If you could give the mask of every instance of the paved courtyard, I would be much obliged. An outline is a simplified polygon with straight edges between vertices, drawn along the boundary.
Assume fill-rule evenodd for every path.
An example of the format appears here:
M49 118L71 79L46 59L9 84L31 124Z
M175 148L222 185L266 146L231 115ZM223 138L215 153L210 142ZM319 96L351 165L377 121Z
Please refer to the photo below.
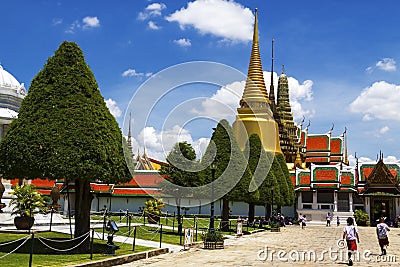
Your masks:
M280 233L272 233L268 231L257 233L239 238L233 238L225 241L226 247L222 250L206 250L199 248L193 248L188 251L175 252L122 265L123 267L144 266L226 266L337 266L347 266L347 250L342 248L343 244L337 241L342 237L343 226L327 226L310 224L303 230L298 226L290 226L282 228ZM359 227L360 238L358 259L354 261L354 266L400 266L400 229L392 228L389 234L390 245L387 251L387 255L381 257L374 227Z

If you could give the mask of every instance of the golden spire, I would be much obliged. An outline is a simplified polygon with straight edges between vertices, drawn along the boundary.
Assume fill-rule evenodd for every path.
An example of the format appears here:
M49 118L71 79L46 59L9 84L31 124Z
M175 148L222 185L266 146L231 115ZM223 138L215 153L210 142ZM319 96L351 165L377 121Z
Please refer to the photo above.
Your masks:
M278 154L282 154L279 137L279 127L277 123L274 119L273 114L271 110L270 103L265 85L260 57L258 37L258 17L257 10L256 8L254 26L253 41L247 79L242 98L240 101L240 107L237 109L238 113L232 127L240 148L244 150L249 137L252 134L258 134L262 143L264 150Z
M252 48L246 83L242 98L240 102L240 107L253 107L257 106L260 107L260 103L270 103L267 92L264 80L261 60L259 48L258 33L258 18L257 9L255 9L255 17Z
M272 37L272 56L271 73L271 81L270 85L269 98L272 104L275 104L274 86L273 76L274 70L274 40Z
M297 166L299 168L302 168L302 162L300 154L300 151L298 147L297 149L296 156L294 164L294 170Z

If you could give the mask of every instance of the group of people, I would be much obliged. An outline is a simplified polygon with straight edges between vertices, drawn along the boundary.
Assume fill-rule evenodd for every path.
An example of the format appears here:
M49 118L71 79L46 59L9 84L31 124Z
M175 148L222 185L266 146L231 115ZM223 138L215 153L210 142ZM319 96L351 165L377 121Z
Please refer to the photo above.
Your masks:
M348 265L351 266L353 265L352 255L357 251L357 244L360 240L357 227L354 224L354 220L351 216L346 219L347 225L343 229L343 238L346 242L348 250ZM385 222L385 218L381 217L376 227L376 232L378 241L381 251L381 255L385 255L387 254L386 250L389 245L388 233L390 230L389 226ZM299 222L303 230L306 225L307 216L300 213L298 217ZM331 221L332 217L329 212L326 216L326 226L330 226ZM337 226L341 225L340 224L340 220L337 215Z
M329 211L326 216L326 226L331 226L332 215L331 215ZM337 226L340 226L340 219L338 215L336 219L337 223Z
M343 237L346 241L348 250L348 256L349 260L348 265L352 267L353 263L351 256L357 251L357 245L360 241L358 231L354 225L354 221L352 217L347 218L347 224L343 230ZM379 224L378 223L376 227L376 232L378 240L379 245L381 250L381 255L386 255L386 250L389 243L388 236L388 232L391 230L385 222L385 218L381 216Z

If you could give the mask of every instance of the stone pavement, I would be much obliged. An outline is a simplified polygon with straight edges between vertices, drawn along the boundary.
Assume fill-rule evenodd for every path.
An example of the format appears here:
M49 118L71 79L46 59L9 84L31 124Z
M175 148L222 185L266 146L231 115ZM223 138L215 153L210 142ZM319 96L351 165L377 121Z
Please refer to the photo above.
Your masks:
M232 238L225 240L225 248L221 250L207 250L200 248L193 248L189 250L166 254L125 264L119 267L147 266L145 267L163 266L257 266L347 266L347 250L342 248L343 243L337 241L342 237L343 226L335 226L327 227L323 225L314 225L310 224L304 230L297 226L289 226L285 228L281 228L281 232L275 233L267 231L257 233L239 238ZM391 228L389 235L390 245L387 250L388 256L379 256L380 251L374 227L358 227L361 241L358 245L358 259L354 261L354 266L400 266L400 228Z

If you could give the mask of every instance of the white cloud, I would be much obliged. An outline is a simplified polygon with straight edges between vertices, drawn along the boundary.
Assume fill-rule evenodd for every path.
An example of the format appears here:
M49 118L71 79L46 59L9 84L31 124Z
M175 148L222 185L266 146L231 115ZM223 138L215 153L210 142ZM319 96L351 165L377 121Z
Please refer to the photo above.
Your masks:
M130 69L129 67L129 69L124 71L122 74L123 77L149 77L153 74L151 73L144 73L138 72L134 69Z
M63 20L62 18L54 18L52 21L52 25L55 26L56 26L60 24L62 24Z
M155 22L151 21L149 21L148 24L149 29L156 30L158 30L162 28L158 26Z
M149 18L154 17L161 16L162 12L162 10L166 8L166 5L163 3L152 3L147 6L144 11L139 13L137 18L140 20L145 20Z
M81 27L81 23L80 25L79 20L78 22L77 20L73 22L65 32L66 33L73 34L77 31L75 30L79 30Z
M106 105L109 109L111 114L116 118L120 117L122 113L121 109L120 109L115 101L110 98L106 100L105 99Z
M234 82L219 89L214 95L202 102L201 109L192 109L192 113L199 115L208 116L219 120L224 118L230 121L234 119L237 113L237 107L239 107L239 102L242 96L245 85L245 81L241 81L239 82ZM294 119L295 121L300 119L304 116L311 117L315 114L315 110L308 110L304 109L302 103L313 99L312 94L312 89L313 83L310 79L305 81L300 84L298 80L292 77L288 77L290 102ZM264 79L268 92L271 79L271 72L264 72ZM277 90L278 76L274 71L274 80L275 96L277 96Z
M387 120L400 120L400 107L398 103L400 103L400 85L392 84L385 81L379 81L381 82L376 82L369 87L365 88L361 93L350 105L350 111L355 113L359 113L364 115L363 120L370 120L374 119Z
M387 133L390 129L388 126L385 126L381 128L376 130L376 131L373 132L374 135L379 138L380 137L381 137Z
M145 127L139 134L137 140L134 144L136 151L140 145L141 149L146 148L146 152L148 156L160 160L165 160L166 157L176 143L179 142L185 141L192 145L196 152L198 159L203 154L208 144L209 140L208 138L200 138L194 141L189 131L180 127L179 125L175 125L170 129L164 129L163 131L159 131L153 127Z
M87 29L91 28L100 27L100 22L98 18L96 17L90 17L88 16L82 19L83 25L83 29Z
M366 69L366 72L371 73L375 70L373 69L378 69L389 72L393 72L396 71L397 67L396 66L396 62L394 59L390 58L383 58L376 63L375 66L371 66Z
M199 115L213 118L218 121L222 119L226 119L232 121L237 113L236 109L239 107L239 102L243 94L244 87L245 85L245 81L241 81L239 82L234 82L225 86L220 88L215 94L201 103L201 109L197 109L195 108L190 111L193 113Z
M396 63L394 59L390 58L384 58L376 63L376 66L377 68L382 70L391 72L392 71L396 71Z
M187 26L192 26L202 34L210 34L218 37L222 37L224 40L236 42L247 42L253 39L252 38L254 16L250 9L232 1L218 0L198 0L188 3L187 7L178 10L166 17L167 21L172 22L178 22L182 30Z
M191 42L190 40L185 38L180 38L182 39L174 40L174 44L175 43L182 47L187 47L191 46Z
M77 20L74 21L65 32L66 33L73 34L78 30L85 30L91 28L100 27L100 22L98 18L96 17L89 17L89 16L82 19L83 25ZM57 24L52 24L55 25Z

